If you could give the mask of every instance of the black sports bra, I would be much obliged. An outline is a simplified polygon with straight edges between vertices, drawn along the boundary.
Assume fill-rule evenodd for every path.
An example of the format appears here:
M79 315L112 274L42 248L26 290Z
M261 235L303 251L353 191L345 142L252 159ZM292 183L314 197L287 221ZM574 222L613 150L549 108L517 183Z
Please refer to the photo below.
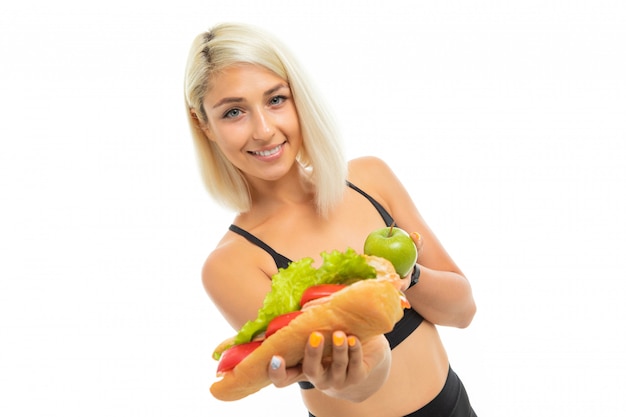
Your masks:
M391 332L385 334L391 349L395 348L413 332L423 321L423 317L413 309L409 308L404 310L404 315L402 319L396 323ZM229 230L242 236L252 243L268 252L274 260L277 268L287 268L292 260L277 252L264 242L245 230L231 223ZM379 213L388 227L394 223L393 218L381 204L368 194L350 182L346 182L348 186L362 195L369 200ZM309 383L301 383L303 389L313 388Z
M268 252L274 260L277 268L287 268L292 261L288 258L276 251L264 242L245 230L233 224L232 223L228 229L242 236L252 243ZM368 194L353 184L347 181L347 185L354 190L358 192L370 201L380 214L384 221L387 227L391 226L394 222L391 216L381 204Z

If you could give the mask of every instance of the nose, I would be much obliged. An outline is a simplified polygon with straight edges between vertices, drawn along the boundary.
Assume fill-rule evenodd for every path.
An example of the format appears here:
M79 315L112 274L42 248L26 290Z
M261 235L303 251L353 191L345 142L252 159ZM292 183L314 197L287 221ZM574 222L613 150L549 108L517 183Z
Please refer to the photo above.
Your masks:
M275 132L274 124L271 116L262 110L259 110L255 112L253 119L253 139L262 141L266 141L272 138Z

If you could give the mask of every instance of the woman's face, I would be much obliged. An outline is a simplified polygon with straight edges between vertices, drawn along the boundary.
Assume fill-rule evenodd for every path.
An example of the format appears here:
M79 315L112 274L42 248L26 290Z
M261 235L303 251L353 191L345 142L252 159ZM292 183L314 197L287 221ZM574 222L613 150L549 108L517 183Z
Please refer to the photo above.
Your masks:
M208 120L204 130L211 141L215 142L230 162L242 171L249 180L256 178L268 181L278 180L292 168L302 144L302 138L296 109L288 82L263 67L245 64L230 67L213 78L211 83L212 87L206 95L203 103Z

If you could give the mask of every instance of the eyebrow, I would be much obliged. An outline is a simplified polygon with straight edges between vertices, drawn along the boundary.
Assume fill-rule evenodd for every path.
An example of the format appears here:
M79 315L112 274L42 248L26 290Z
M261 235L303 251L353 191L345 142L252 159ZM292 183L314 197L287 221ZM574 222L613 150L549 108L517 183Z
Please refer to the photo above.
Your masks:
M214 109L219 107L225 104L238 103L245 101L242 97L227 97L218 101L213 107ZM277 91L284 88L289 88L288 84L284 83L280 83L264 92L265 97L269 96L273 94Z

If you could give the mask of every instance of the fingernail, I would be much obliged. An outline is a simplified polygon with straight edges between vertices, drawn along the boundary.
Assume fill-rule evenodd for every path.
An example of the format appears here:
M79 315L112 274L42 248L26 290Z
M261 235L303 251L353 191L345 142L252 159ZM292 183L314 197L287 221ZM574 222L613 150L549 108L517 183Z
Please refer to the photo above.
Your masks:
M342 346L345 340L345 336L342 334L334 333L333 336L333 342L335 346Z
M311 347L316 348L321 344L322 340L322 335L318 332L312 332L309 338L309 343Z
M281 360L277 356L273 356L271 359L270 365L271 369L276 370L279 368L281 364Z
M354 347L356 344L356 337L354 336L349 336L347 340L348 344L350 347Z

